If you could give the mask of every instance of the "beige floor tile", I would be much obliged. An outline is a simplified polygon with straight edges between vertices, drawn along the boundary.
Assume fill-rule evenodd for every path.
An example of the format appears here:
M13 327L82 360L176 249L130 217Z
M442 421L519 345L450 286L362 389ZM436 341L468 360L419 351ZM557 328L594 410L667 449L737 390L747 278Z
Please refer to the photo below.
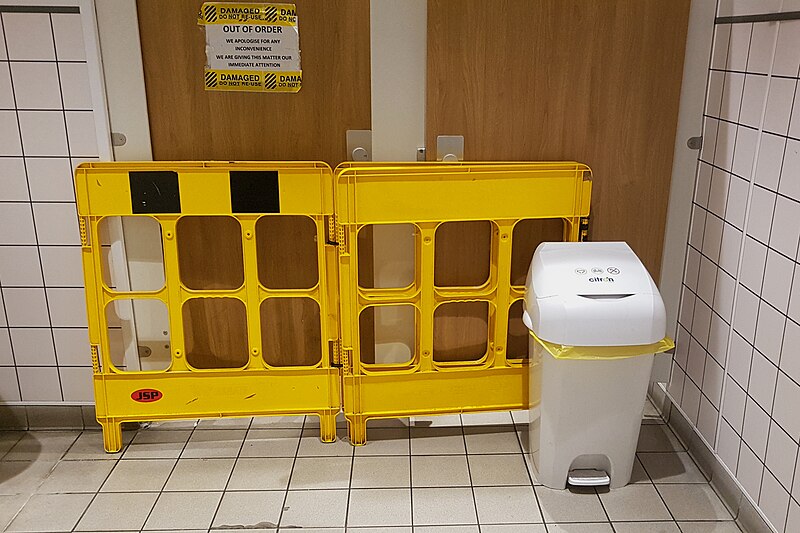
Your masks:
M542 523L542 518L532 486L525 487L475 487L474 492L479 522L482 526L486 524L508 524L531 523Z
M522 430L523 429L521 426L526 426L529 424L530 420L530 410L514 410L516 411L511 411L511 415L514 422L518 430ZM526 430L527 430L527 427L523 428Z
M411 454L416 455L464 454L466 449L463 432L460 426L456 427L411 427Z
M643 424L640 429L639 439L638 440L637 451L642 452L661 452L684 451L683 446L671 430L666 424Z
M211 531L214 533L242 533L243 530L239 528L235 529L212 529ZM275 533L279 530L275 529L262 529L247 529L245 533ZM165 533L187 533L181 529L179 532L170 531ZM332 530L324 529L325 533L329 533L336 530ZM206 533L205 529L197 532L200 533ZM303 530L303 533L308 533L309 530Z
M671 516L655 488L652 484L632 484L598 494L610 520L614 522L619 521L649 521L672 520Z
M240 532L243 528L249 532L259 528L263 529L276 528L279 521L285 495L285 491L256 491L252 492L228 492L224 494L212 525L214 530L221 529L235 529Z
M347 525L355 527L361 526L366 527L397 526L411 525L411 491L408 487L404 489L354 489L350 491Z
M654 483L707 483L707 480L687 452L654 452L652 453L640 453L639 457L645 469Z
M471 477L473 486L529 485L531 484L522 454L517 453L508 455L468 455Z
M320 440L318 429L304 429L298 451L298 456L353 456L354 450L346 436L348 432L344 429L337 429L337 441L330 443L325 443Z
M184 420L172 420L156 421L144 423L141 424L142 429L147 431L162 430L192 430L199 424L199 420L195 419L188 419Z
M305 415L299 415L295 416L273 416L253 417L250 429L302 429L305 419Z
M25 434L3 457L4 461L20 460L25 461L31 460L58 461L72 445L80 435L80 431L32 431Z
M672 514L677 521L711 520L729 520L733 517L710 486L703 484L665 484L656 486Z
M648 475L638 457L636 457L633 466L632 470L630 483L652 483Z
M293 459L289 458L241 458L237 461L229 481L227 490L279 490L287 488L292 468Z
M361 457L355 456L353 464L351 488L410 488L410 462L408 456L367 456Z
M413 517L415 525L452 525L459 524L466 525L477 524L477 517L475 505L471 488L413 488Z
M288 491L280 524L281 529L298 528L344 527L347 512L348 490L305 490L301 491ZM309 530L303 529L304 533Z
M40 493L60 493L97 492L106 479L114 466L114 462L106 461L60 461L36 491Z
M496 411L498 412L474 413L465 413L461 415L462 425L465 426L483 426L488 425L492 426L507 425L513 425L514 422L510 411Z
M470 486L470 476L466 455L431 455L419 456L415 455L411 457L412 479L413 487L441 487Z
M176 462L176 459L142 459L140 460L126 460L118 462L101 488L101 492L146 492L162 490Z
M320 428L320 417L315 414L310 414L305 417L305 422L303 427L306 429L313 428ZM347 429L347 422L343 412L339 412L336 417L336 424L337 428L342 429Z
M408 526L398 526L390 527L384 526L382 527L348 527L346 531L353 533L411 533L416 529ZM417 532L420 529L416 528ZM327 533L329 529L324 532Z
M535 490L546 523L587 522L597 522L606 521L607 518L597 495L593 489L583 489L561 490L551 489L538 485Z
M127 431L123 432L123 448L120 452L112 453L107 453L104 449L102 431L84 431L72 445L63 458L65 460L115 460L122 456L125 448L131 441L135 435L135 431Z
M35 492L56 465L56 462L43 461L0 461L0 494L10 495L23 493L28 494Z
M461 427L461 418L459 414L444 414L446 415L425 416L409 417L411 427L423 428L428 427Z
M53 533L67 531L72 531L94 496L90 494L42 494L32 496L19 513L13 520L6 530L10 532L44 532Z
M9 522L15 517L19 510L23 507L30 497L28 494L17 494L13 495L0 495L0 531L4 531Z
M542 524L508 524L486 525L481 524L481 533L547 533L546 527Z
M616 533L682 533L675 522L668 521L666 522L614 522L613 526Z
M137 531L142 528L158 497L158 493L102 493L97 495L78 524L76 531L99 531L128 530Z
M295 461L289 488L293 490L306 489L317 489L348 488L350 480L352 457L298 457Z
M0 458L4 455L25 435L25 431L2 431L0 434Z
M741 533L741 529L737 526L735 522L731 521L703 522L682 521L678 523L682 532L685 533ZM791 533L793 532L786 531L786 533Z
M242 457L293 457L297 454L301 433L299 428L293 429L251 429L247 434L240 455Z
M518 440L516 432L513 426L475 426L464 428L466 442L467 452L471 454L490 454L521 453L522 450Z
M163 529L198 529L209 528L221 498L222 492L170 492L159 495L155 505L146 522L144 530Z
M407 455L410 453L409 442L409 432L408 428L378 428L368 431L367 442L364 446L359 446L355 448L355 455Z
M248 429L251 424L252 418L248 417L241 418L218 418L200 419L196 427L198 430L215 429Z
M241 448L247 432L246 429L210 429L202 431L194 431L181 455L182 458L198 458L237 457Z
M480 528L476 525L467 525L445 526L415 526L413 529L414 533L478 533L483 530L483 532L487 530ZM358 533L362 533L361 530L354 530Z
M548 523L547 526L548 533L614 533L610 523L570 523L552 524ZM640 533L645 533L644 531Z
M524 457L525 463L529 474L534 485L541 485L537 478L537 474L533 465L532 460L530 454L525 453L523 457Z
M167 481L163 491L224 491L235 463L235 459L229 458L212 458L210 459L179 459Z
M530 444L529 446L530 433L527 429L521 430L517 430L517 436L523 451L523 453L530 453Z
M404 417L401 418L372 419L368 421L368 430L375 428L407 428L411 425L408 417Z
M136 434L131 443L125 450L123 456L123 460L128 459L137 459L178 458L182 451L192 432L187 430L140 430Z

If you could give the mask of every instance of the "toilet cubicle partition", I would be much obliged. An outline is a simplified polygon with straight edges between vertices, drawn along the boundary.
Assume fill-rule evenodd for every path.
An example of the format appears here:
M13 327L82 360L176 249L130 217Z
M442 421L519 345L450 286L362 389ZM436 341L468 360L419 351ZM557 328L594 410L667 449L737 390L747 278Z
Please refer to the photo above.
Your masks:
M103 428L106 451L120 450L122 422L270 415L312 414L319 416L322 441L336 440L335 415L344 410L353 445L366 442L366 419L522 408L528 407L527 331L521 321L525 275L534 247L543 240L580 240L589 207L591 170L579 163L480 163L342 164L334 173L327 164L314 162L146 162L82 164L75 172L97 416ZM120 226L137 236L125 243L110 240L108 228ZM118 281L120 268L130 275L124 284Z

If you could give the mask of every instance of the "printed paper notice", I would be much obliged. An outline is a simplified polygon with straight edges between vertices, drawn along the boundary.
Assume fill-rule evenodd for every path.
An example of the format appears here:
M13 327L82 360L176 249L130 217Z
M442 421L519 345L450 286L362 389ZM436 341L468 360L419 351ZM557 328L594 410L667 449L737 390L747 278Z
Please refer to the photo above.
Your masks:
M198 24L205 27L207 61L204 81L206 90L217 91L285 92L298 92L302 84L302 73L300 61L299 34L295 4L205 2L202 6L198 18Z

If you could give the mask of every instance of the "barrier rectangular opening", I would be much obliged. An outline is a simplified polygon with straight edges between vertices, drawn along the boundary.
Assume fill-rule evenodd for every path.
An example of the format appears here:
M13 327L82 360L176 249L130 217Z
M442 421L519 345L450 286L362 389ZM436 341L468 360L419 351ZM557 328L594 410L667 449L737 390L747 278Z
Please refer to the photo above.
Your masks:
M400 365L408 366L415 361L418 351L418 311L413 305L383 305L365 307L359 315L359 334L361 362L367 365L374 366Z
M186 288L194 290L235 290L242 286L244 279L244 270L241 226L238 220L229 216L183 216L178 220L176 228L180 278Z
M491 262L493 225L489 220L445 222L436 227L435 237L434 284L438 287L477 287L486 284L489 280Z
M475 362L484 358L488 353L489 311L489 301L469 301L467 302L446 302L435 308L433 319L433 360L440 363Z
M272 297L263 301L260 307L262 346L263 356L266 363L274 367L315 366L320 364L322 356L321 323L319 303L310 298Z
M118 298L107 303L105 309L107 348L111 363L115 370L129 372L167 370L171 363L171 347L169 322L167 308L161 300L149 298ZM123 327L123 323L127 323L127 327Z
M307 216L285 215L267 215L259 218L256 224L256 239L259 282L268 289L308 289L317 285L319 279L317 227L313 219Z
M193 298L184 302L182 309L186 361L191 367L199 369L242 368L248 363L248 339L246 310L243 302L235 298Z

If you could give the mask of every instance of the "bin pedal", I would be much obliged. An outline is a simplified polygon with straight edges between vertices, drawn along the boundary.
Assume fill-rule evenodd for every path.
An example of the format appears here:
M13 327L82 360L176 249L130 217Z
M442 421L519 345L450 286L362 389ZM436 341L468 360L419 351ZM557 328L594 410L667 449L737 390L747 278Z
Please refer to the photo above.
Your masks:
M574 486L604 486L610 484L610 476L605 471L592 469L576 469L570 471L568 475L568 484Z

